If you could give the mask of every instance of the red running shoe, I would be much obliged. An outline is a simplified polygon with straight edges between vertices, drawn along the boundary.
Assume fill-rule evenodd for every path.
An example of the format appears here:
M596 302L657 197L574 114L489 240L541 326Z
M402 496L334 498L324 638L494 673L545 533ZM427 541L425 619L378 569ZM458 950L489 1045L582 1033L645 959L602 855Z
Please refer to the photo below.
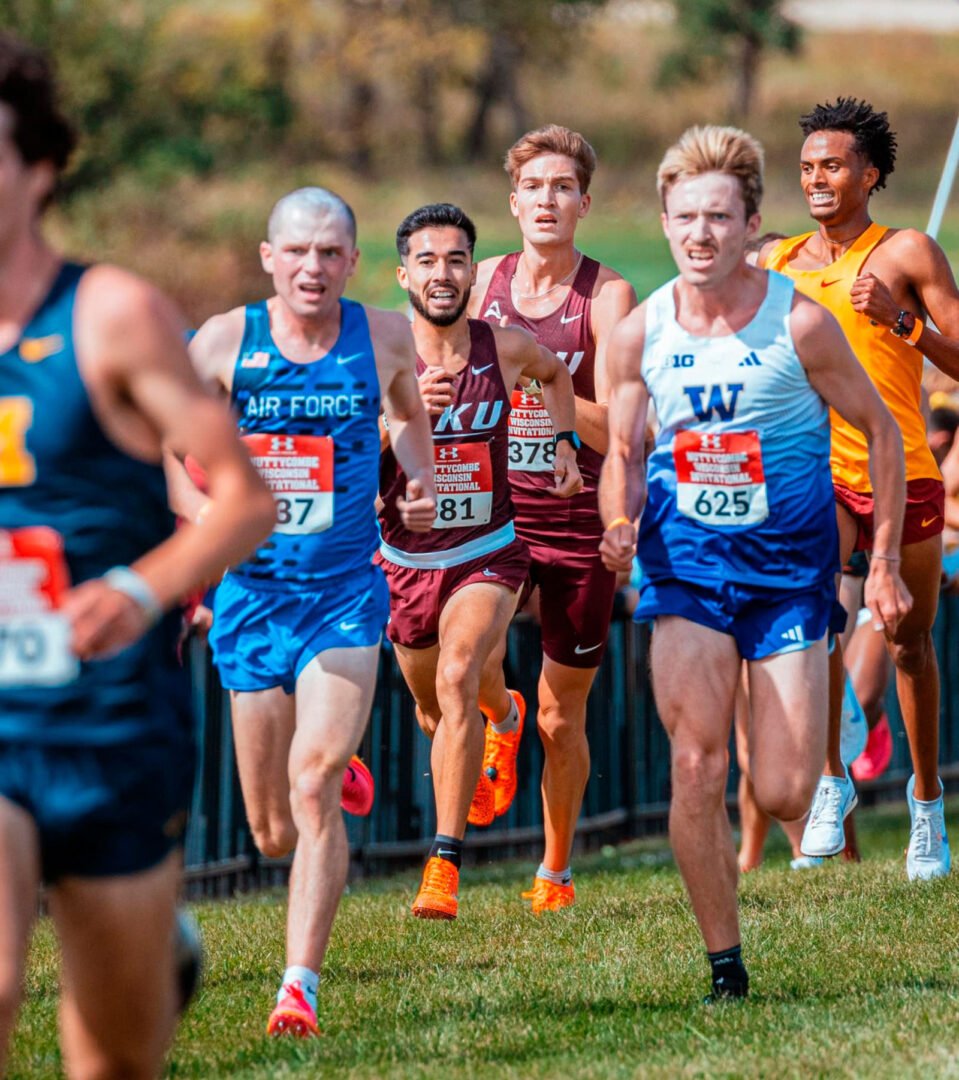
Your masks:
M852 763L851 770L855 781L865 781L877 778L888 768L892 756L893 744L887 716L884 711L879 721L869 733L864 752Z
M282 996L270 1016L267 1027L267 1034L273 1036L287 1035L297 1038L308 1038L319 1034L314 1010L306 999L299 982L294 982L283 985Z
M369 814L374 803L375 787L371 772L358 756L354 755L344 771L341 799L341 807L345 812L358 816L365 816Z

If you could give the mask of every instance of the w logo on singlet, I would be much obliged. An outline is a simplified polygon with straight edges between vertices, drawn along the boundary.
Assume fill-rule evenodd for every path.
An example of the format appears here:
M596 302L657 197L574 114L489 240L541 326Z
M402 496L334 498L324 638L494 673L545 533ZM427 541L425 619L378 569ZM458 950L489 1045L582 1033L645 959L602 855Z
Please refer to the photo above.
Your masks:
M739 394L744 389L744 384L727 384L726 386L714 385L709 389L709 398L704 406L703 399L707 389L705 386L692 386L682 388L688 397L698 421L705 422L712 421L714 410L719 420L729 421L734 418Z

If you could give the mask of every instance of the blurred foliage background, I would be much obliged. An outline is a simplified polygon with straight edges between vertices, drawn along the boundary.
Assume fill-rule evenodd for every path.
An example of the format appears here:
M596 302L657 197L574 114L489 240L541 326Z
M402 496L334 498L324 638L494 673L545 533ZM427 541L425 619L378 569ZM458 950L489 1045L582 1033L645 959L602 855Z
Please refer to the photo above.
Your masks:
M526 128L554 120L582 130L600 153L593 208L582 229L583 246L630 276L641 295L666 278L671 266L659 232L653 178L662 150L691 122L740 121L763 140L768 158L766 221L768 228L795 232L807 224L797 185L798 115L815 103L844 93L866 98L889 112L900 142L899 165L887 191L877 197L875 216L891 224L924 226L956 117L959 34L907 26L896 32L805 30L789 15L803 4L762 0L89 0L0 0L0 24L45 47L56 59L67 110L82 133L82 143L64 183L64 199L49 221L58 241L81 257L115 259L150 276L175 294L191 322L267 291L255 251L271 204L283 193L306 182L331 186L353 203L359 216L362 257L353 295L394 306L401 300L393 282L392 230L408 211L426 200L447 199L461 203L480 225L480 255L515 246L515 232L505 204L509 186L500 165L505 148ZM959 214L950 212L942 238L947 250L959 254Z

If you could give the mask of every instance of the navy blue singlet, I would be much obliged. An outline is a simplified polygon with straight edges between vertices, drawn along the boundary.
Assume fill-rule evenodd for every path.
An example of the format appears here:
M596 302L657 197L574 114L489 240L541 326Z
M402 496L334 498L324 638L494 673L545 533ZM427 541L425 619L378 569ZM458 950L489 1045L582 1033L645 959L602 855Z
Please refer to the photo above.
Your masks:
M85 268L66 263L17 342L0 355L0 739L46 744L115 745L152 736L180 737L188 732L186 682L175 657L179 614L170 614L143 639L113 658L78 665L63 652L63 638L45 631L58 616L44 610L44 563L16 549L33 545L32 536L44 536L62 547L61 561L72 585L97 577L113 566L130 564L171 534L173 525L162 467L133 459L110 441L97 421L78 370L73 339L73 311L77 287Z

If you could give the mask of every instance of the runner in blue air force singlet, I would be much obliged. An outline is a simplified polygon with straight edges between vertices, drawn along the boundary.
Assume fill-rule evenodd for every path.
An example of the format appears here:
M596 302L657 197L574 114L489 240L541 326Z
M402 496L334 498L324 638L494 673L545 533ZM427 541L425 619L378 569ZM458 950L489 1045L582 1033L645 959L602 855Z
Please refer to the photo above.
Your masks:
M368 566L379 542L374 509L379 475L379 384L366 314L362 304L341 298L341 331L329 354L311 363L293 363L284 357L272 338L266 302L247 306L244 335L234 372L231 398L245 442L277 501L278 524L271 538L248 560L230 573L251 581L296 584L318 583Z
M133 459L108 440L95 416L77 367L73 338L74 299L84 267L66 264L17 343L0 356L0 740L46 745L124 745L146 738L189 739L187 687L174 650L180 615L171 613L139 641L113 658L78 664L68 650L68 630L54 609L65 586L98 577L113 566L130 564L169 536L173 528L162 467Z

